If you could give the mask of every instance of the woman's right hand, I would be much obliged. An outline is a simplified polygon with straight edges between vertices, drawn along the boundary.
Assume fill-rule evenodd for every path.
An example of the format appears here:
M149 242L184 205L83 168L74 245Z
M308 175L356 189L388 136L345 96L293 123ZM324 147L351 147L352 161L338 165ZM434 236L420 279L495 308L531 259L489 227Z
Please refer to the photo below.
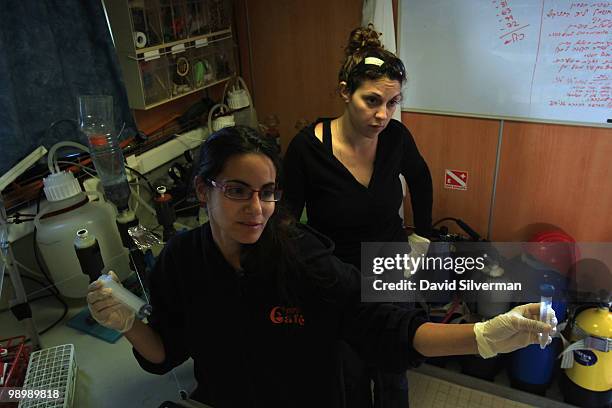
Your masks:
M87 297L88 307L93 318L102 326L124 333L130 330L134 324L135 314L131 309L125 306L113 297L111 288L106 288L97 280L89 284ZM119 282L117 275L110 270L109 275L117 282Z

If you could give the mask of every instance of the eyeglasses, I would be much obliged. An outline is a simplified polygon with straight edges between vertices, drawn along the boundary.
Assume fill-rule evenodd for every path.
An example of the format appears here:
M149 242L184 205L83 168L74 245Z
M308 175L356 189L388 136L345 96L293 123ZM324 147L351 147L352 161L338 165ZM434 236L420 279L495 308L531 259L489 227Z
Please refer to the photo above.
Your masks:
M258 193L259 199L264 202L275 202L280 201L283 192L274 186L265 187L259 191L240 184L230 183L221 183L208 178L208 182L214 187L222 191L223 191L225 197L230 199L243 201L250 200L254 193Z

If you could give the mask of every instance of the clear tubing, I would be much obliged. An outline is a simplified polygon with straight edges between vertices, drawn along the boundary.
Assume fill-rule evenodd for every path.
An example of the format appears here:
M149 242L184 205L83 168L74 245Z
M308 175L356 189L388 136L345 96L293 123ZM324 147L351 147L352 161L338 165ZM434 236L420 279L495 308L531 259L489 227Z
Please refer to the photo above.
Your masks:
M117 282L108 274L102 274L98 280L102 283L103 287L112 289L111 295L134 312L139 319L142 319L150 315L152 310L151 306Z
M77 148L89 154L91 150L82 144L76 142L68 141L62 141L53 145L50 149L48 155L48 164L49 172L52 173L59 172L60 170L57 162L56 155L57 150L64 147L72 147Z

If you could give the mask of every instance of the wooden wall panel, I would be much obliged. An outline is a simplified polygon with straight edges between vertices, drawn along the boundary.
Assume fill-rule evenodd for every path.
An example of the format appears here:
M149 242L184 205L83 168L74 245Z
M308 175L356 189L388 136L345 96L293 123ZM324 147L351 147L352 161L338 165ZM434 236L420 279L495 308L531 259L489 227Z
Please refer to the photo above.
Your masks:
M250 90L253 90L252 76L249 52L249 22L247 4L247 0L233 0L234 26L234 32L237 48L237 65L241 76L242 76Z
M493 182L499 127L499 122L494 120L456 117L403 112L402 121L410 130L414 137L421 153L429 164L434 186L434 198L433 217L434 221L444 217L452 217L462 219L483 236L487 235L489 213ZM468 191L449 190L444 188L444 169L468 170ZM412 219L410 206L405 206L406 219Z
M342 111L342 105L336 91L338 71L343 58L343 48L351 30L360 24L361 16L361 2L353 0L283 0L247 0L247 6L250 29L255 104L260 122L268 115L273 114L279 116L282 145L284 150L296 132L295 125L296 121L302 118L312 121L320 116L339 115Z
M545 228L554 227L563 229L579 241L612 241L612 130L608 129L514 122L505 122L500 169L493 220L493 239L501 241L527 240L533 233Z

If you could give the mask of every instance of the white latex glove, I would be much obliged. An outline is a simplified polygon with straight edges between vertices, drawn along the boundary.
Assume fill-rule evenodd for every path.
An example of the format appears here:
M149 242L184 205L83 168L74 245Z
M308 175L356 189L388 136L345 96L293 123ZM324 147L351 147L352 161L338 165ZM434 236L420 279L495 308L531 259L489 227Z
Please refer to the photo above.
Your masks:
M135 317L135 313L112 296L112 289L103 287L97 279L89 285L87 297L88 307L93 318L102 326L124 333L131 329L134 323ZM112 270L108 273L116 282L120 282L117 276Z
M479 354L484 358L489 358L494 356L498 353L507 353L529 345L539 343L538 333L543 333L548 337L547 346L552 340L552 336L556 331L557 320L553 309L549 309L553 316L550 316L550 325L539 320L540 303L533 303L518 306L506 313L487 321L475 324L474 327Z

